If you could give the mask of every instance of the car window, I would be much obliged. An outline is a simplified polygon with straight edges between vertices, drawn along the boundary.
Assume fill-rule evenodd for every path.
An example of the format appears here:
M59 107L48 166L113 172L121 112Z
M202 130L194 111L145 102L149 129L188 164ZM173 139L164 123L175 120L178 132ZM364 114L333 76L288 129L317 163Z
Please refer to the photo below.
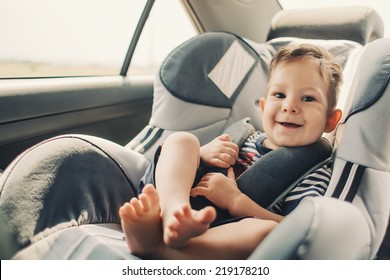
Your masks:
M131 39L147 0L129 1L125 0L0 0L0 78L19 77L43 77L66 76L103 75L119 75Z
M185 41L197 34L195 27L191 23L190 19L186 13L184 8L179 0L170 0L168 1L156 1L154 4L144 28L141 35L133 56L128 73L128 75L137 74L154 74L163 60L169 53L171 51Z
M381 17L384 23L385 28L384 33L384 37L390 37L390 18L388 15L388 13L390 6L388 1L378 0L330 0L324 1L302 0L278 0L283 8L284 9L309 8L335 7L338 6L348 6L350 5L355 6L359 5L360 6L366 6L371 7L376 10L376 11Z

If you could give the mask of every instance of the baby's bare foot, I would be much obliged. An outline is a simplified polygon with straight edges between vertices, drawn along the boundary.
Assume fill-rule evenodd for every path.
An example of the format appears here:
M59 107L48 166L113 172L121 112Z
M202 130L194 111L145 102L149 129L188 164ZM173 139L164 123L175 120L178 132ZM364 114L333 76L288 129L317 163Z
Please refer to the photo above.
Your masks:
M129 249L134 254L142 257L151 255L162 246L164 246L162 236L162 227L160 213L159 197L157 192L152 185L146 185L143 190L142 194L139 195L139 198L133 198L122 206L119 211L119 214L121 218L121 223Z
M164 222L164 243L168 246L174 248L180 248L186 245L189 240L193 237L199 236L206 231L209 227L211 222L215 220L216 216L216 212L214 208L210 206L204 208L198 211L197 210L193 210L189 204L184 204L172 212L171 216L166 219L166 222Z

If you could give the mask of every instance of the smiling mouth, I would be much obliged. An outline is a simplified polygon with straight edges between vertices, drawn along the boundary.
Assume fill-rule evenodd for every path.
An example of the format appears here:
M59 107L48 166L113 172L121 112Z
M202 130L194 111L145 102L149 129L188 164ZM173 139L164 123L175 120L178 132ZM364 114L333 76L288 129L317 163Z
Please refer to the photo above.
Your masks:
M294 123L286 122L277 122L284 127L289 128L298 128L302 127L302 125Z

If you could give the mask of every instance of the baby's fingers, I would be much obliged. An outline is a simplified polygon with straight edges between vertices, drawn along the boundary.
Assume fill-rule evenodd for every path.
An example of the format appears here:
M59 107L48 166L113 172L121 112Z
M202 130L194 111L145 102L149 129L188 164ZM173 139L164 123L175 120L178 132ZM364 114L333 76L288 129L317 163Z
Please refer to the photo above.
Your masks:
M229 168L232 164L228 161L217 158L215 158L211 160L211 165L216 167L225 168Z
M205 196L208 190L207 188L199 186L198 186L191 189L190 196L194 197L199 196Z

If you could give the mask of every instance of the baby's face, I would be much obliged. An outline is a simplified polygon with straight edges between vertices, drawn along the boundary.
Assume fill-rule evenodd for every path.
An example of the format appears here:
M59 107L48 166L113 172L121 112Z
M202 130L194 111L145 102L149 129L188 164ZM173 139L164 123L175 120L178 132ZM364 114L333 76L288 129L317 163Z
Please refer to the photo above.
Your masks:
M329 85L321 76L317 67L312 58L303 58L293 61L280 64L275 68L268 85L268 90L266 98L261 100L261 106L263 113L263 123L268 139L265 145L274 148L285 146L302 146L311 144L317 141L322 135L326 128L327 123L328 103L328 91Z

